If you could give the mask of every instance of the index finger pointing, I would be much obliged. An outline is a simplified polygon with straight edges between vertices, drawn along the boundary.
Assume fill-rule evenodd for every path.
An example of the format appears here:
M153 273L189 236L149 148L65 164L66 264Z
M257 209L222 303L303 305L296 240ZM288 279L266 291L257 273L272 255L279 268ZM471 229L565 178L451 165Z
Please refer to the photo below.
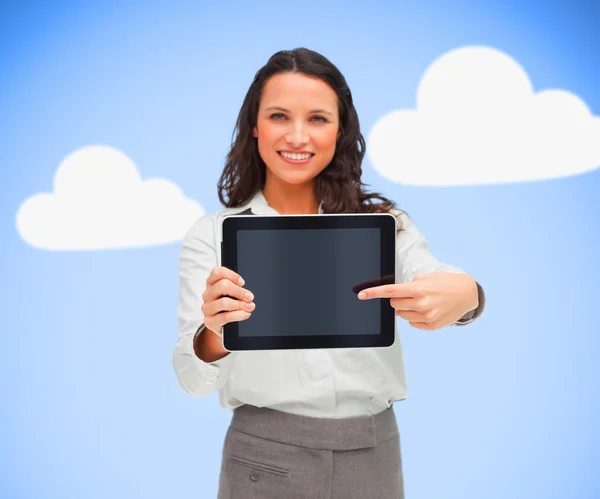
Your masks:
M222 266L217 266L212 269L206 281L206 285L211 285L222 279L228 279L238 285L242 286L246 283L241 276L232 270L226 267Z
M358 294L358 298L362 300L377 298L406 298L415 296L414 286L410 283L402 283L398 284L393 284L380 286L364 289Z

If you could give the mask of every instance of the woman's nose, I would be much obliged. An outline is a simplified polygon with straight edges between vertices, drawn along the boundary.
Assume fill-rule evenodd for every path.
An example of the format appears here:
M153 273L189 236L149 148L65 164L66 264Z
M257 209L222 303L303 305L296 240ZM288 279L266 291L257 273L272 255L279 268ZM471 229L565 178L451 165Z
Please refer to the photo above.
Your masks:
M296 148L301 147L305 145L309 142L310 138L303 125L304 124L297 124L293 125L292 129L286 134L285 139L287 143Z

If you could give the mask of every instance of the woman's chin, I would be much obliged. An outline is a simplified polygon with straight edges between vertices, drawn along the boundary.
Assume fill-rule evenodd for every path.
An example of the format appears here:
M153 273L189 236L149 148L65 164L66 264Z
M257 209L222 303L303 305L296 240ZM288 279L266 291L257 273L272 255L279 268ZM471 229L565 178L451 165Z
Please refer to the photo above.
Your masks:
M280 181L285 183L298 185L313 181L316 176L313 172L305 172L283 172L279 175L276 175Z

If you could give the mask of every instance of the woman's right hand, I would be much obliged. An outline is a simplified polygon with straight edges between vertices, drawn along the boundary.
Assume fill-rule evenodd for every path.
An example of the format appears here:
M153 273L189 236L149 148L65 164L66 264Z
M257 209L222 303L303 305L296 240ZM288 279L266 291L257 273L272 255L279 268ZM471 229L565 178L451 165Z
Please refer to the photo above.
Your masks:
M202 295L203 303L201 309L203 313L205 327L220 335L223 325L232 322L246 320L251 314L255 307L253 294L242 287L244 282L240 275L223 266L216 266L211 271L206 281L206 288Z

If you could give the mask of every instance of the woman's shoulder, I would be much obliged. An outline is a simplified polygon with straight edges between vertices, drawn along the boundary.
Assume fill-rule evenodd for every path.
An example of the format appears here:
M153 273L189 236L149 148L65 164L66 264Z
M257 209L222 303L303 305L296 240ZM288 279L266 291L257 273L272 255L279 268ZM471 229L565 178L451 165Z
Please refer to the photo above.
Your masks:
M217 241L222 239L221 233L221 227L222 221L228 216L242 214L249 209L245 206L240 207L226 208L206 213L198 217L191 226L186 233L185 239L192 238L197 238L205 240L210 240Z
M397 208L393 208L389 210L389 214L393 215L396 220L397 233L404 230L411 224L411 220L407 212L404 211Z

